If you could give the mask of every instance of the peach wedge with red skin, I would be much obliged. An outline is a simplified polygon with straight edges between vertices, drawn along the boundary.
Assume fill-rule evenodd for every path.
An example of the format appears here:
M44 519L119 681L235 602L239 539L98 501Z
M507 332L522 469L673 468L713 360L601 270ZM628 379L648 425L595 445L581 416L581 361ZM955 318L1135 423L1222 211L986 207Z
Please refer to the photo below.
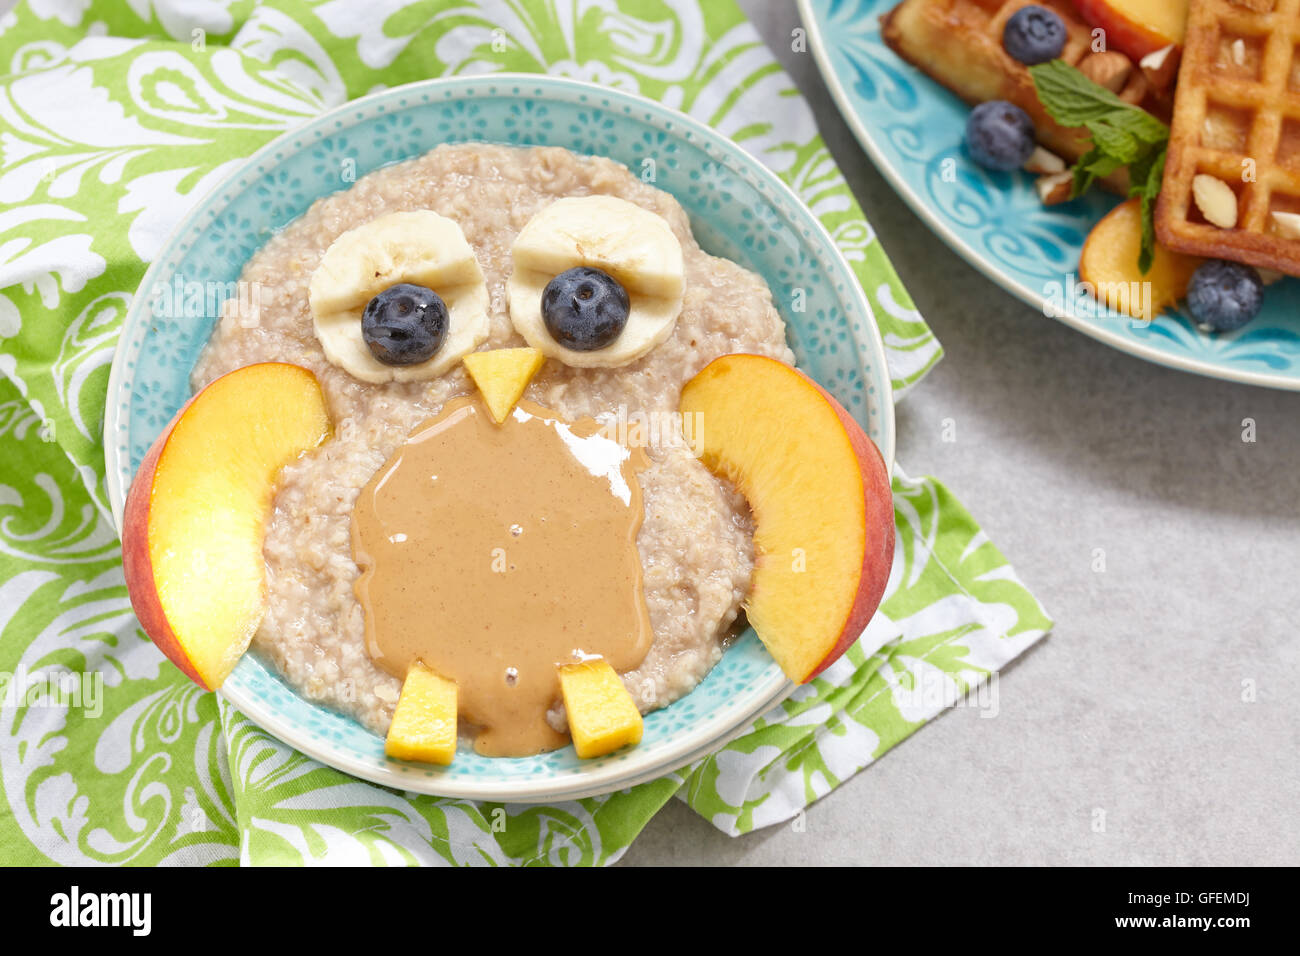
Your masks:
M1090 25L1103 31L1108 48L1124 53L1136 63L1147 55L1171 45L1181 49L1186 29L1188 0L1075 0L1075 5L1081 17Z
M750 624L787 676L799 683L807 682L833 663L860 637L882 600L894 557L895 525L889 474L880 452L858 423L828 392L803 373L775 359L749 354L730 354L712 361L683 388L680 406L683 416L691 415L701 459L711 470L731 481L747 498L755 521L755 567L751 592L745 606Z
M1171 251L1157 243L1150 269L1144 274L1138 269L1142 240L1142 220L1139 199L1131 198L1119 204L1093 226L1081 251L1079 270L1081 280L1091 286L1093 296L1111 308L1139 320L1148 321L1175 304L1184 296L1193 274L1203 260Z
M199 685L212 691L221 685L247 648L265 610L265 566L262 552L267 518L279 472L302 453L320 444L330 433L329 417L317 380L309 370L285 363L260 363L230 372L199 391L179 412L147 453L130 488L124 512L122 534L124 570L131 602L145 632L172 662Z

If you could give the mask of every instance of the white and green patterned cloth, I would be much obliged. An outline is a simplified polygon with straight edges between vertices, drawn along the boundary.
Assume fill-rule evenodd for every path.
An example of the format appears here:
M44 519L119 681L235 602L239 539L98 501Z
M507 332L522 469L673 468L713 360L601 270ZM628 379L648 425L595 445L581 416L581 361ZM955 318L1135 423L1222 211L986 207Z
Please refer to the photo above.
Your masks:
M940 356L939 346L913 307L815 130L810 111L757 35L730 0L271 0L29 0L0 22L0 676L1 863L610 863L618 858L662 804L676 795L728 834L742 834L789 818L862 769L1046 633L1051 622L993 544L938 481L894 476L898 553L888 595L871 627L883 650L867 659L857 648L720 753L677 774L611 795L550 806L478 804L400 793L358 781L292 751L180 675L146 640L130 610L106 494L101 429L109 367L121 320L147 265L184 211L258 146L313 114L375 89L434 76L505 70L559 73L638 92L694 115L735 139L790 183L831 231L863 282L884 334L894 384L900 392L916 383Z

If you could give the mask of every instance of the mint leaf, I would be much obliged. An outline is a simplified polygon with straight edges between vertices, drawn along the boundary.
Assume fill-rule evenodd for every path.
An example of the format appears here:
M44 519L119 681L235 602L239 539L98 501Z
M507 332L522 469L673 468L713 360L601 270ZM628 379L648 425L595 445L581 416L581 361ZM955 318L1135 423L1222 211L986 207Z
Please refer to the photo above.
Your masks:
M1159 145L1167 142L1170 132L1169 127L1146 111L1126 104L1126 110L1106 116L1106 122L1125 131L1141 142L1152 145Z
M1115 94L1092 81L1076 68L1059 59L1029 67L1037 95L1046 112L1061 126L1085 128L1091 135L1092 146L1075 164L1071 199L1085 193L1099 179L1105 179L1126 165L1129 169L1130 197L1139 197L1141 206L1142 240L1138 266L1144 275L1154 260L1155 244L1153 203L1160 189L1169 135L1169 127L1144 110L1122 100Z
M1094 147L1115 160L1121 165L1128 165L1138 160L1144 146L1134 136L1122 129L1103 121L1097 120L1084 124L1092 135Z
M1095 83L1076 68L1059 59L1028 67L1037 95L1045 110L1060 125L1068 127L1088 126L1093 123L1103 121L1145 143L1157 144L1167 139L1169 131L1165 124L1139 107L1129 104L1107 89Z
M1144 191L1149 183L1151 174L1157 163L1163 168L1163 153L1148 152L1129 166L1130 180L1129 196L1139 195Z
M1097 179L1103 179L1109 176L1123 166L1122 162L1107 154L1098 147L1094 147L1077 162L1074 169L1074 179L1071 198L1076 198L1089 190Z
M1152 205L1159 193L1167 154L1163 149L1149 160L1145 169L1135 164L1130 169L1131 184L1129 195L1140 197L1142 232L1142 245L1139 258L1139 269L1143 275L1150 269L1153 262L1156 239L1154 225L1154 215Z
M1082 126L1117 110L1133 109L1112 92L1088 79L1081 71L1058 59L1028 67L1040 102L1056 122L1067 127Z

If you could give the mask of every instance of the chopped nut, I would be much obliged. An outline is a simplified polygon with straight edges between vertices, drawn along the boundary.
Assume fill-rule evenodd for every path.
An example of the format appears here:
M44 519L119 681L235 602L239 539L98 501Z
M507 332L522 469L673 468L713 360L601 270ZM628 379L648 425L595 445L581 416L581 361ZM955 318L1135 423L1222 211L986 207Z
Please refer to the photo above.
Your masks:
M1285 278L1285 274L1274 270L1263 268L1256 268L1264 285L1271 285Z
M1118 51L1104 51L1089 54L1080 62L1078 68L1091 80L1117 94L1122 90L1133 70L1132 60Z
M1068 170L1039 177L1034 184L1042 203L1046 206L1056 205L1068 201L1072 192L1073 172Z
M1146 55L1139 62L1139 69L1157 95L1164 95L1171 91L1176 81L1180 57L1176 52L1177 48L1172 44Z
M1150 87L1145 75L1140 71L1134 71L1119 94L1120 99L1130 104L1140 106L1146 100Z
M1066 169L1066 163L1062 158L1038 145L1024 165L1025 170L1032 173L1045 175L1059 173Z
M1240 37L1235 39L1231 45L1231 53L1234 63L1240 66L1244 66L1246 62L1246 49L1244 41Z
M1165 62L1176 47L1172 44L1152 52L1143 57L1139 62L1139 66L1145 70L1160 70L1165 64Z
M1285 239L1294 240L1300 240L1300 214L1276 211L1270 213L1274 233Z
M1220 228L1229 229L1236 227L1238 215L1237 197L1230 187L1220 179L1207 174L1197 174L1193 179L1192 188L1193 196L1197 206L1208 222Z

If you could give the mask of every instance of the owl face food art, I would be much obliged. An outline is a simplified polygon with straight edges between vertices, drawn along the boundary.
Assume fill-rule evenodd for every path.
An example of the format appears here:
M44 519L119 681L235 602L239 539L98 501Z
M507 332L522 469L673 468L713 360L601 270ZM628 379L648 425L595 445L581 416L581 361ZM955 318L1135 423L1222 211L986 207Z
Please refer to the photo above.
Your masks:
M392 757L445 764L467 746L491 756L522 756L573 743L580 757L597 756L639 740L641 716L690 692L718 661L749 611L761 638L793 680L810 679L855 640L880 599L893 549L887 478L879 454L835 401L795 369L781 318L760 276L701 250L677 201L613 161L558 149L460 143L376 171L312 206L250 258L240 280L261 292L255 319L229 304L191 377L196 394L131 487L142 531L123 530L130 591L147 633L184 669L199 645L156 580L160 475L178 470L184 419L213 404L219 384L264 368L259 381L311 374L329 425L322 431L318 414L267 454L269 485L254 502L264 578L248 583L248 622L219 667L185 669L204 686L217 686L247 645L306 698L347 714L382 737ZM796 533L792 497L803 486L830 505L826 521ZM684 385L690 394L700 442L683 441ZM808 573L786 574L787 552L808 554ZM273 421L247 424L258 451ZM675 424L628 432L628 420Z

